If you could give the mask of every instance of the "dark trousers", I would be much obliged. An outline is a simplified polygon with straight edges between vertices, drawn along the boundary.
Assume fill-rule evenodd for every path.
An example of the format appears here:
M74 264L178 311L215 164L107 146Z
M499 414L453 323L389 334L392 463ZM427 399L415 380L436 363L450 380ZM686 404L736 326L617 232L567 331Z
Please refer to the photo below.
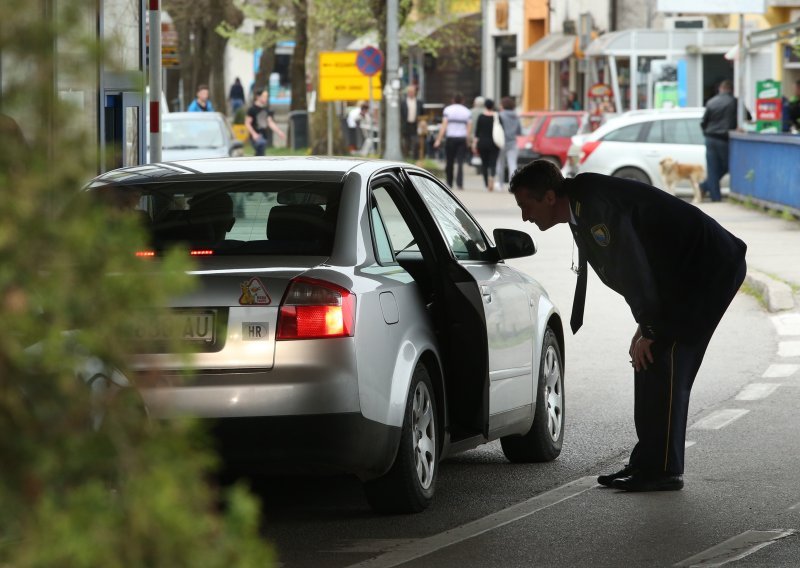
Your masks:
M402 152L405 157L413 159L420 159L419 144L419 137L417 131L417 123L415 122L409 123L407 122L402 125Z
M489 190L493 190L493 187L488 187L488 178L495 178L496 166L499 153L499 149L492 141L492 144L483 146L479 144L478 149L482 164L482 174L484 183Z
M703 191L708 192L712 201L721 201L720 179L729 171L729 141L718 138L707 136L705 138L707 169L707 177L705 181L700 184Z
M685 437L691 388L704 357L706 349L714 331L745 277L746 266L743 260L737 274L718 288L721 309L712 317L706 332L700 338L689 340L657 340L652 346L654 361L647 369L634 373L634 418L638 441L631 454L630 464L643 471L653 474L683 474L684 464Z
M446 137L445 142L445 150L446 162L445 171L447 183L451 188L453 187L454 165L456 166L455 182L458 189L463 189L463 166L466 154L467 146L465 137Z

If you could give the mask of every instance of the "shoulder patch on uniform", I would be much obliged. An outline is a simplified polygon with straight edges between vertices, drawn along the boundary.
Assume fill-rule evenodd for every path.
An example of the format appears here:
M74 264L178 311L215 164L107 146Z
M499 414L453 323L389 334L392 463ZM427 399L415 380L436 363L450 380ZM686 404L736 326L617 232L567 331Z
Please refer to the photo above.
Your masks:
M603 247L608 247L611 241L611 236L609 230L605 224L598 224L591 228L591 233L593 237L597 244Z
M581 203L578 201L576 201L575 212L575 216L578 217L580 216L581 207Z

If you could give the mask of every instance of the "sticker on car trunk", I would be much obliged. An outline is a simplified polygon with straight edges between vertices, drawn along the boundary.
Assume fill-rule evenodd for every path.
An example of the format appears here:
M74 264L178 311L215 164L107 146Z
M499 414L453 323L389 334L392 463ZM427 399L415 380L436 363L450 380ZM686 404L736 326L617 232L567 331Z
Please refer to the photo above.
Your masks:
M253 277L248 280L240 284L241 294L239 301L240 305L268 305L271 303L271 299L264 285L258 277Z
M269 339L269 324L266 322L242 322L242 341L265 341Z

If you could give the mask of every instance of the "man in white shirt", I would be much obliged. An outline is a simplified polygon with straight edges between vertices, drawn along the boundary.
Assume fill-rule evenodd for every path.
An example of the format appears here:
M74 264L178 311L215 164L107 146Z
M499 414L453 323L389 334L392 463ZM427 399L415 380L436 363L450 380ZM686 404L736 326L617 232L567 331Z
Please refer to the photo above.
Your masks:
M463 105L463 95L459 92L453 96L453 102L443 110L443 120L437 137L434 143L434 148L439 148L442 138L445 137L445 147L446 163L445 172L448 185L453 187L454 165L457 166L455 176L457 190L463 190L463 165L467 152L467 136L471 128L471 111Z

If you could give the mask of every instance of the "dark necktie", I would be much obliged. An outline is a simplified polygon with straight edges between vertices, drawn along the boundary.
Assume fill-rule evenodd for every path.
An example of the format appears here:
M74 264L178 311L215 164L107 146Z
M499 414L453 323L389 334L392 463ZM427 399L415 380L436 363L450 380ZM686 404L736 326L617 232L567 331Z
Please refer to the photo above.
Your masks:
M585 303L587 282L587 263L585 255L582 250L582 245L578 245L579 261L579 267L571 317L570 322L571 329L574 335L579 330L583 323L583 319Z

